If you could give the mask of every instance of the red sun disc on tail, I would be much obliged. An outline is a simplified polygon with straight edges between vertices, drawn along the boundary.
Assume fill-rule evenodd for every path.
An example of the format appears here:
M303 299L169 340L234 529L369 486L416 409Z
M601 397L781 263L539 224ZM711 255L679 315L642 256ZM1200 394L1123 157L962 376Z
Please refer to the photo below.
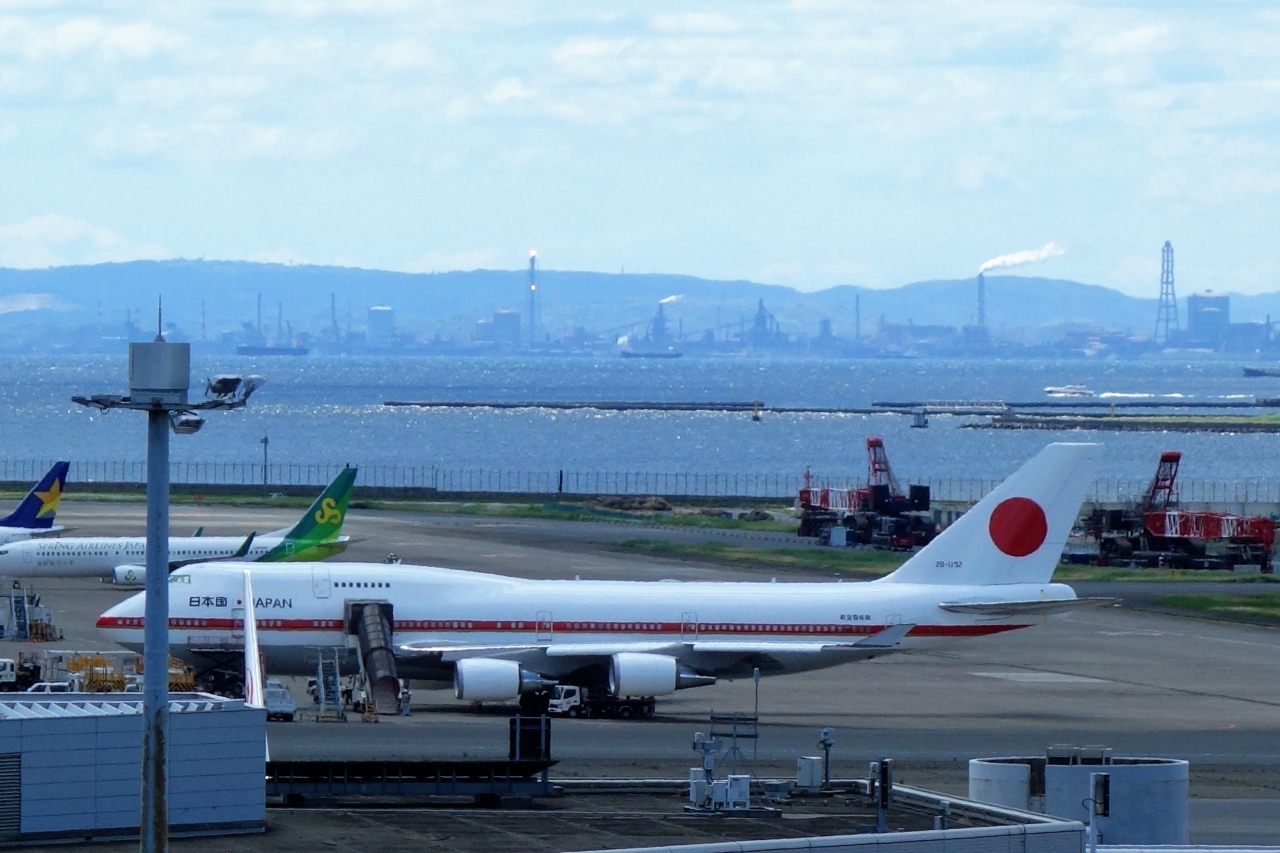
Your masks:
M989 522L989 533L996 547L1005 554L1015 557L1023 557L1034 553L1045 541L1047 534L1047 520L1043 509L1033 500L1021 497L1014 497L1001 502L992 513Z

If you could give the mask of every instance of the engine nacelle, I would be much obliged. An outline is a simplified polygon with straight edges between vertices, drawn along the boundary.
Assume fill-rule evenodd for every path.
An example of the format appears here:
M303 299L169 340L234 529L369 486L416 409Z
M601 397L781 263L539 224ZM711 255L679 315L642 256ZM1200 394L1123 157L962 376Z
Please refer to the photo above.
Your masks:
M467 658L456 662L454 670L454 694L457 699L468 701L507 701L517 699L520 695L553 686L555 682L543 678L536 673L527 672L518 662L488 658Z
M616 696L651 696L666 695L681 689L715 684L715 677L702 675L683 665L673 656L625 652L612 655L609 678L610 692Z
M114 584L125 586L140 586L145 585L146 579L146 571L145 567L136 565L122 565L114 568L112 580Z

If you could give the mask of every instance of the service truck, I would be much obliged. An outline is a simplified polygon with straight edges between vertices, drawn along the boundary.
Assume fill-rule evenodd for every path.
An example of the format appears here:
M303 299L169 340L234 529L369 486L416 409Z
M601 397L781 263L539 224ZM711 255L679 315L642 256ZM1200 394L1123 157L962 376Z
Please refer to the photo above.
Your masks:
M4 658L0 660L0 691L7 692L25 691L34 684L40 681L41 671L39 666L24 660L20 662L12 659Z
M613 696L603 693L596 693L587 688L571 685L556 685L551 692L547 707L547 714L574 717L616 717L626 719L638 717L645 718L653 717L656 705L654 697Z

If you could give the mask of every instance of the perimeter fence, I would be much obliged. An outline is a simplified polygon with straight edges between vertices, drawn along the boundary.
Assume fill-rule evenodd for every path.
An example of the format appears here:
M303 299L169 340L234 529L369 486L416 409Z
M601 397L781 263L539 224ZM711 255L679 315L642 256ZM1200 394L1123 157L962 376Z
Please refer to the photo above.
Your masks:
M359 465L357 486L430 490L446 493L498 493L544 495L661 495L671 497L738 497L792 499L807 481L802 474L539 470L480 468L454 468L425 465ZM343 466L335 464L272 463L265 468L260 462L171 462L171 483L192 486L323 486L331 482ZM1181 501L1191 503L1280 503L1280 479L1249 478L1236 480L1182 480L1177 487ZM146 463L140 460L73 461L70 471L71 491L77 483L142 484L146 478ZM933 500L971 504L998 485L1000 479L933 478L913 479L899 477L899 482L929 485ZM1128 502L1148 493L1149 479L1098 479L1089 498L1100 503ZM55 461L0 459L0 480L12 483L36 482ZM814 488L849 488L859 484L849 479L812 477L807 482Z

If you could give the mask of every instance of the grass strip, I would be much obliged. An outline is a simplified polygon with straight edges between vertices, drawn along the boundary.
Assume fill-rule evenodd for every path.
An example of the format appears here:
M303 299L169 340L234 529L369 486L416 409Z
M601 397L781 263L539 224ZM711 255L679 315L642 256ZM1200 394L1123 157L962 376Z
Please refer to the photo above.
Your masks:
M770 520L766 521L748 521L735 518L689 513L637 512L607 509L578 504L555 502L536 504L521 504L474 502L410 502L358 500L352 502L351 508L398 511L412 511L432 513L576 521L603 521L713 529L730 529L769 532L794 533L797 527L794 522Z
M710 562L747 568L787 569L832 572L868 579L884 576L899 567L911 555L898 552L828 548L761 548L718 542L696 543L680 543L661 540L636 538L601 545L608 549L645 553L668 558ZM1239 575L1218 571L1189 571L1154 569L1121 569L1085 566L1060 566L1052 577L1055 582L1206 582L1269 583L1276 582L1275 575Z
M718 542L696 543L678 543L649 539L630 539L619 542L603 544L605 548L679 559L708 561L747 568L820 571L840 574L867 579L882 577L897 568L906 559L906 554L882 551L822 548L757 548Z
M404 501L357 499L351 501L350 508L355 509L573 521L601 521L711 529L728 529L795 534L797 522L787 520L747 521L736 518L690 512L637 512L607 509L578 504L555 502L529 503ZM307 508L315 497L278 495L274 496L248 494L228 495L173 493L170 500L172 504L281 508ZM146 502L144 493L84 493L63 498L99 502Z
M1245 595L1221 594L1197 594L1161 596L1155 599L1155 606L1190 612L1199 616L1266 625L1280 625L1280 592L1274 593L1269 592Z
M1237 574L1227 571L1215 570L1138 569L1075 565L1060 565L1052 578L1056 582L1153 582L1260 583L1280 583L1280 576L1272 574Z

